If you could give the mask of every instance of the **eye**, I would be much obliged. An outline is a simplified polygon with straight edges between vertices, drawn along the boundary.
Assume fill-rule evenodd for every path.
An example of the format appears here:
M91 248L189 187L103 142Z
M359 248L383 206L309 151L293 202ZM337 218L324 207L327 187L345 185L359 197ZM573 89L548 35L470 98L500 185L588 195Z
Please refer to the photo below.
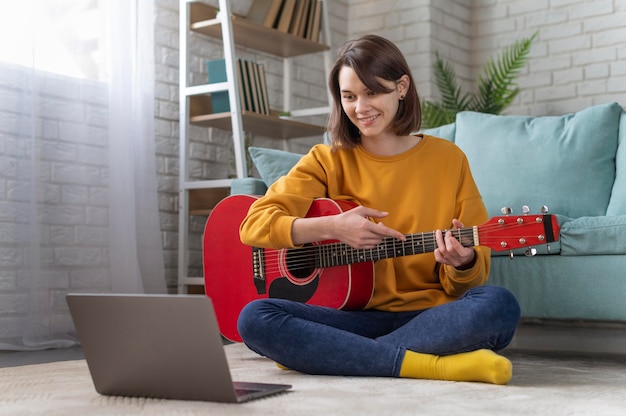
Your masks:
M348 101L346 100L350 100L354 99L354 95L352 94L344 94L342 97L342 99Z

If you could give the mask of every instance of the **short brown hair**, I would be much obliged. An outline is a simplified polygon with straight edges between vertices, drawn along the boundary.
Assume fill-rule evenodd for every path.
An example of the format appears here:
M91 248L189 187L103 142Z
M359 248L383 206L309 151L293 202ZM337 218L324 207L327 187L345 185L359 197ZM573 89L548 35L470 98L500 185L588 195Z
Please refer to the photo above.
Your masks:
M397 81L404 75L409 76L410 84L404 99L401 103L392 126L394 133L398 135L406 135L419 130L421 123L421 106L411 71L404 56L397 46L385 38L375 35L366 35L358 39L346 42L339 50L337 59L331 69L328 83L333 99L333 103L328 121L327 129L329 136L329 140L333 148L344 147L352 148L361 142L359 130L350 120L343 110L341 102L341 94L338 79L341 68L345 66L352 68L363 84L373 92L386 93L392 92L378 80Z

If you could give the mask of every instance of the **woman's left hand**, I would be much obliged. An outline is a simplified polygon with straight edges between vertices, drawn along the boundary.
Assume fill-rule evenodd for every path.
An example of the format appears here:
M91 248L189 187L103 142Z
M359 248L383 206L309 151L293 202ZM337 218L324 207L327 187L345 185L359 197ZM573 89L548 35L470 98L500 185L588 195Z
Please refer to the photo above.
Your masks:
M449 230L444 233L442 230L437 230L435 235L437 246L434 252L436 261L442 264L447 264L460 269L469 268L466 266L473 264L474 259L476 254L473 247L465 247L454 237L452 232ZM453 219L452 224L454 228L460 228L464 227L463 223L456 219Z

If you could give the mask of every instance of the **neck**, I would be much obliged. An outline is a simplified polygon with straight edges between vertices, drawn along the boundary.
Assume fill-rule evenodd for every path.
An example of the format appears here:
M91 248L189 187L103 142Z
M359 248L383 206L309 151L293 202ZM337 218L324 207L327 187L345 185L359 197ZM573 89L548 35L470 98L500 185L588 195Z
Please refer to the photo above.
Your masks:
M368 137L362 137L361 142L364 148L371 153L381 156L394 156L405 152L416 146L421 141L421 137L411 135L407 136L385 135L386 136Z
M437 247L436 238L436 232L405 234L406 240L402 241L389 237L385 238L382 243L371 249L356 249L344 243L330 243L322 245L307 246L297 250L305 250L309 253L313 252L316 260L315 266L324 268L358 263L368 261L374 261L417 254L429 253L434 251ZM474 226L451 230L456 238L463 246L468 247L478 245L478 227Z

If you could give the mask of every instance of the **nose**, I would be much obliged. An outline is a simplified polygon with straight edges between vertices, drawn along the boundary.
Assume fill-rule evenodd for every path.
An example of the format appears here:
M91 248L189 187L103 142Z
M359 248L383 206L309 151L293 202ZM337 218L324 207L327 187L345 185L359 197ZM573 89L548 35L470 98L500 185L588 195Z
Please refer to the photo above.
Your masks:
M369 100L365 97L359 97L356 102L355 109L357 113L365 112L369 109L370 105L369 104Z

